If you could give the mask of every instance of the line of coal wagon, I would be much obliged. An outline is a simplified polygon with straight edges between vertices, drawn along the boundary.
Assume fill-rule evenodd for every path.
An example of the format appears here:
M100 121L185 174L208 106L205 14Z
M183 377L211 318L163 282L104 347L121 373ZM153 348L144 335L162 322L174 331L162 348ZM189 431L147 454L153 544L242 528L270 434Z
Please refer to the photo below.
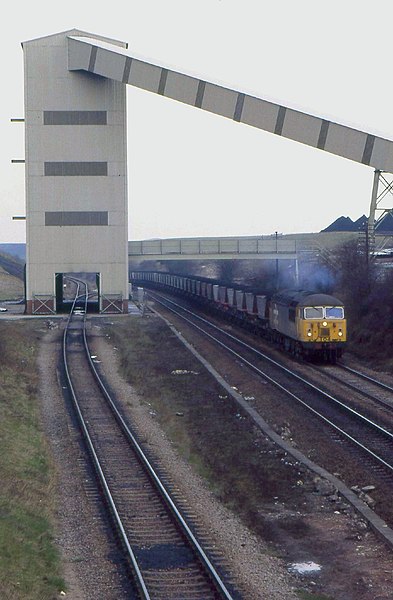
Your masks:
M166 289L174 293L183 295L198 301L221 313L227 318L244 326L279 346L283 350L293 355L308 359L317 359L334 363L341 357L347 341L347 329L344 303L332 295L304 290L283 290L270 296L254 293L241 288L223 285L196 278L157 272L141 271L131 273L131 280L134 284Z

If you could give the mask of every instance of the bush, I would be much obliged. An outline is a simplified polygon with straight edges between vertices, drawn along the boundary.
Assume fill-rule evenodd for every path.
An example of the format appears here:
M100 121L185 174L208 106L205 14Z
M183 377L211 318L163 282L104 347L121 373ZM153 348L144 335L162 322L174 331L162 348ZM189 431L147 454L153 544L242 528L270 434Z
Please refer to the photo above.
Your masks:
M339 293L345 303L348 323L349 337L349 349L355 354L373 361L378 364L388 366L392 364L391 350L393 343L393 273L379 266L373 258L367 260L365 254L360 251L356 240L342 246L337 258Z

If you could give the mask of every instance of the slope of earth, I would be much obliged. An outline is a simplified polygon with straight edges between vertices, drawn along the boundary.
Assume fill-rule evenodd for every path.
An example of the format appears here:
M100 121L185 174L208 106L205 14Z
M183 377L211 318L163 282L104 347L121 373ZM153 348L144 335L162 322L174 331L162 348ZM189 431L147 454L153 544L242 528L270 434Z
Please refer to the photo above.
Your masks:
M24 270L24 263L19 258L0 252L0 301L7 300L12 300L23 297L24 291L23 276Z

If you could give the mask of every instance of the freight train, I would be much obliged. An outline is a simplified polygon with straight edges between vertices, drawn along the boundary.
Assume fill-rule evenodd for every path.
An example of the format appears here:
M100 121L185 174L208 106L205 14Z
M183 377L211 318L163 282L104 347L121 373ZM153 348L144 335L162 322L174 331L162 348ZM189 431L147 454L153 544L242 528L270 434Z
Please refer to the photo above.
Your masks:
M137 285L166 289L174 293L185 295L206 305L210 308L223 314L227 318L244 326L255 333L259 334L292 355L308 359L319 359L333 364L341 357L347 341L347 331L344 305L339 299L330 295L302 290L285 290L268 296L233 287L217 284L201 279L157 272L140 271L131 273L131 282Z

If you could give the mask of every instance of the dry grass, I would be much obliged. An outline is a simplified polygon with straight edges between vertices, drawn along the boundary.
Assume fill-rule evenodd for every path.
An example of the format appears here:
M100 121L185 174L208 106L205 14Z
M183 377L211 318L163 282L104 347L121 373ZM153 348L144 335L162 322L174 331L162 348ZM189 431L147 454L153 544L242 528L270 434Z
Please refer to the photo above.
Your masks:
M35 599L40 600L51 599L64 585L59 575L59 558L54 546L51 522L53 511L52 503L53 471L45 439L39 424L39 406L37 394L38 379L35 360L37 339L33 324L22 324L0 323L0 336L1 361L0 368L0 479L2 483L0 492L0 597L9 600Z

